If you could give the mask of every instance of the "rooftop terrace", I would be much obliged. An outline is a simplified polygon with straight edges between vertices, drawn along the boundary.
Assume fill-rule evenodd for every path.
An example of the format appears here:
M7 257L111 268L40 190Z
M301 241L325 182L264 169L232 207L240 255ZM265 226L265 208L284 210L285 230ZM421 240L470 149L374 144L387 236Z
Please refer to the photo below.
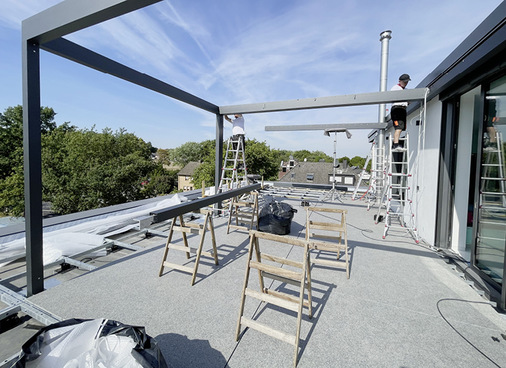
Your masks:
M349 280L344 270L311 265L313 318L309 319L305 308L301 328L298 367L368 366L375 367L448 367L497 367L506 365L506 318L494 309L442 254L414 241L407 233L391 230L386 238L382 240L383 224L375 224L372 213L363 202L353 201L347 196L342 201L326 202L310 200L311 205L346 209L351 263ZM127 250L88 262L96 265L107 263L98 269L88 272L73 270L57 277L62 278L56 286L30 297L29 301L62 319L75 318L108 318L128 324L145 326L148 334L156 339L168 364L174 367L293 367L293 346L250 329L243 331L239 342L234 341L245 271L249 240L248 234L240 231L226 232L226 217L214 218L219 263L218 267L208 258L202 258L195 285L190 287L191 275L173 270L167 270L158 277L165 241L162 237L135 237L130 241L144 249L133 252ZM249 300L245 308L245 316L289 333L295 333L296 313ZM21 341L14 345L10 334L26 339L34 333L32 319L23 325L0 335L0 361L20 350ZM306 210L299 199L279 198L284 202L290 203L297 211L292 223L290 236L303 239L305 235ZM302 248L292 245L287 252L271 242L262 240L262 246L283 257L300 261ZM274 280L271 288L286 290L292 286ZM177 262L193 264L194 257L187 261L184 256L174 252L171 257L182 257ZM251 288L258 286L258 278L251 277ZM205 249L211 248L210 236L206 236ZM192 247L199 241L193 236L188 239ZM176 233L176 243L182 243L181 235Z

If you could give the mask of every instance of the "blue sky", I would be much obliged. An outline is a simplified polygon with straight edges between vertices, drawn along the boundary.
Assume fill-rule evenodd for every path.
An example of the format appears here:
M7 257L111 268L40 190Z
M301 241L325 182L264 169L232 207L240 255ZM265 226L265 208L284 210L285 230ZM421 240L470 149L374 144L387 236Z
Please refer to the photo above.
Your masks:
M192 0L166 0L141 10L67 36L70 40L119 62L180 88L218 105L226 105L371 92L379 90L380 49L379 34L385 30L392 30L389 53L388 90L395 83L401 73L410 73L412 80L408 88L413 88L445 58L500 4L500 0L421 0L417 1L327 0L298 1L274 0ZM201 141L215 138L215 116L110 76L81 66L43 51L41 55L41 104L55 109L57 124L68 121L81 128L124 128L160 148L174 148L188 141ZM333 140L319 131L289 132L264 132L265 125L298 124L321 124L377 121L378 107L370 106L245 115L247 137L266 142L271 148L295 150L301 149L320 150L332 156ZM59 2L55 0L1 0L0 5L0 110L22 103L21 76L21 21ZM366 138L369 131L353 130L351 139L338 135L338 156L366 156L370 148ZM230 124L225 121L225 137L231 134Z

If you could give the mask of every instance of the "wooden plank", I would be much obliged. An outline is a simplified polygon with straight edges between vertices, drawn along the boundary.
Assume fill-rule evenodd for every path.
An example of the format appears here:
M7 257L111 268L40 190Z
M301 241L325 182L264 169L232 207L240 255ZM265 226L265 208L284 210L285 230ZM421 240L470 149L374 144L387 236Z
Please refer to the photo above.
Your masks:
M171 244L169 244L168 247L170 249L172 249L185 252L195 253L197 252L197 248L188 247L179 245Z
M301 273L296 272L269 265L266 265L260 262L252 261L250 261L250 267L262 271L283 277L298 281L300 282L303 276Z
M339 209L335 208L317 207L310 206L306 208L308 209L306 210L317 212L323 212L340 213L347 213L347 210Z
M290 244L292 245L304 247L307 242L308 241L304 240L290 236L286 236L277 235L269 233L261 232L257 230L250 230L250 235L255 235L255 237L263 239L270 240L286 244Z
M315 264L319 264L327 266L336 267L342 267L346 268L346 262L344 261L340 261L328 260L316 258L315 259L311 259L311 262Z
M186 233L197 234L201 234L202 230L194 228L183 227L179 226L174 226L174 230Z
M300 286L300 282L295 280L294 280L284 277L270 273L269 273L265 271L261 271L261 273L262 277L266 277L267 278L285 283L296 286Z
M292 302L296 304L298 309L298 307L300 297L301 296L297 297L284 293L269 289L265 291L270 295ZM304 299L303 304L305 307L309 307L309 303L308 300ZM300 283L297 285L300 286Z
M264 253L261 253L261 259L263 259L275 262L282 264L291 266L303 269L303 263L272 255Z
M337 252L343 250L346 248L344 244L331 243L327 242L320 241L320 242L311 241L309 245L309 248L315 250L320 250L324 251Z
M298 300L294 300L292 299L288 300L285 298L281 298L280 296L263 293L250 289L246 289L246 295L254 298L266 303L272 304L292 311L297 312L298 310Z
M188 273L193 273L194 270L195 269L187 266L184 266L173 263L171 263L166 261L163 263L164 267L166 267L174 269Z
M340 242L341 242L342 236L334 236L323 234L311 233L310 236L310 238L330 239L339 241Z
M296 337L294 336L272 328L260 323L245 317L241 317L241 324L245 326L253 329L275 338L295 346Z
M249 227L245 226L236 225L230 224L229 227L230 228L241 230L248 231L250 230Z
M340 232L344 232L344 227L342 224L334 223L330 223L318 222L310 221L310 227L311 229L324 230Z

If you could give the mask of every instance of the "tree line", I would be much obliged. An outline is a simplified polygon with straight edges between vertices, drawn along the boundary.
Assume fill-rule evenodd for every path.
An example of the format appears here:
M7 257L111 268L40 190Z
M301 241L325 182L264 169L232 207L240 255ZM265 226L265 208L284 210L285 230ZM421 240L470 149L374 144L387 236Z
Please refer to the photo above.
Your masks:
M203 180L208 187L214 185L215 155L215 141L187 142L174 149L159 149L123 129L113 131L107 128L99 132L93 127L89 129L80 129L66 122L58 126L55 121L56 112L51 107L42 107L40 112L42 171L42 188L43 200L50 203L54 212L58 214L68 214L177 192L177 172L189 162L198 161L202 163L195 171L193 178L195 188L200 188ZM0 115L0 215L23 216L24 209L23 154L23 130L22 105L6 108ZM272 149L264 142L249 138L246 143L246 162L249 172L263 176L265 180L276 180L281 162L287 162L292 156L296 161L332 162L333 158L320 151L299 150L295 151ZM347 160L350 165L362 167L366 159L357 156L350 159L345 156L340 161Z

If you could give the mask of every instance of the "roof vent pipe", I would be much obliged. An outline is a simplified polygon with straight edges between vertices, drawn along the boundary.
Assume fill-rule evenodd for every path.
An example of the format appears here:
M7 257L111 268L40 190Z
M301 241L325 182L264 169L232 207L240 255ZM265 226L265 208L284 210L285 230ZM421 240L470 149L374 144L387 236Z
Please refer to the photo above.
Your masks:
M387 91L388 62L388 55L389 41L391 38L391 30L387 30L380 33L381 51L380 78L380 91ZM375 162L376 173L378 173L377 189L381 194L384 184L384 178L383 173L384 169L385 143L385 130L380 128L377 140L378 147L377 156L373 162ZM380 104L379 107L378 118L379 124L385 122L386 108L386 104Z
M388 55L389 41L391 38L391 31L387 30L380 34L381 50L381 55L380 78L380 91L387 91L388 62ZM384 104L380 104L379 109L379 123L385 122L386 105Z

